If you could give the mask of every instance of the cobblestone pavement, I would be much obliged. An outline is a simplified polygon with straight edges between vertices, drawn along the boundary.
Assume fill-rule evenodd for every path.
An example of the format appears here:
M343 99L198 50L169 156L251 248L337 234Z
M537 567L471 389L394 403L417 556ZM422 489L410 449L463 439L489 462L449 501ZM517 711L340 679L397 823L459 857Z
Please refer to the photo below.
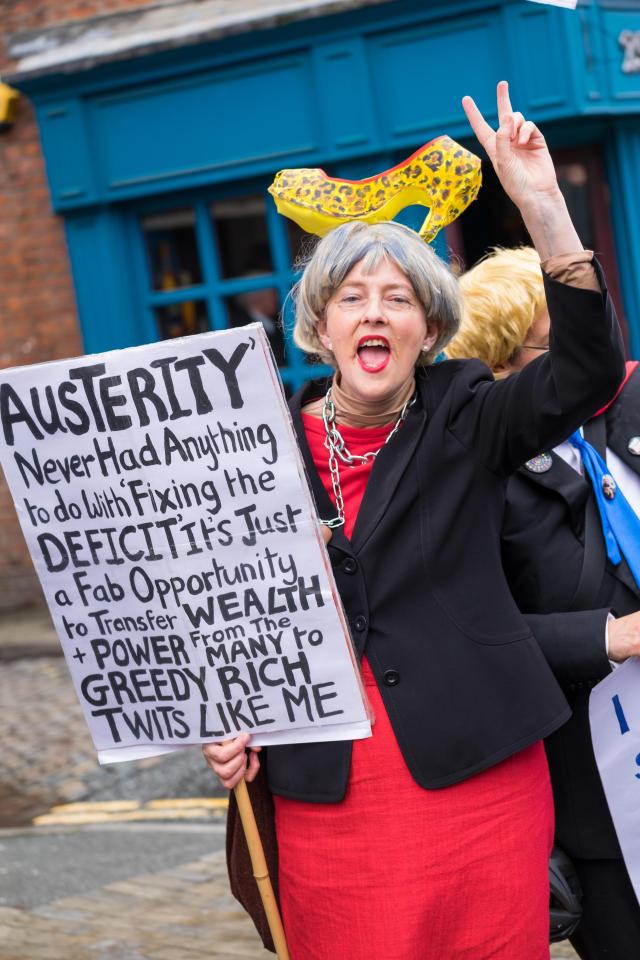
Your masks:
M16 660L3 664L0 673L0 701L2 708L0 726L3 748L0 755L0 826L30 823L33 816L56 804L86 799L135 769L140 770L154 766L161 762L161 758L152 758L123 766L100 767L96 760L93 746L63 658L49 656Z
M56 821L80 827L89 815L92 799L113 799L101 807L103 820L109 818L111 808L120 819L164 817L161 798L186 798L175 801L166 816L208 817L219 822L225 805L213 797L216 791L200 758L197 767L184 755L99 767L67 670L46 616L40 613L0 620L0 739L0 826L28 825L39 816L42 826L27 827L37 833ZM160 872L135 876L98 887L80 896L53 898L32 908L0 907L0 960L202 960L243 957L259 960L273 955L264 951L250 923L229 893L223 853L217 852ZM567 943L552 947L553 958L576 958ZM212 797L196 811L189 809L188 797ZM119 808L114 798L126 798Z
M216 853L166 871L138 876L104 886L85 895L56 899L29 911L0 907L0 957L4 960L208 960L212 958L249 958L257 960L274 956L262 948L250 923L229 893L223 853Z
M225 804L212 794L221 793L196 750L179 755L100 767L64 661L45 614L26 614L0 621L0 783L0 826L29 825L34 818L44 825L31 827L34 832L51 830L51 823L63 824L60 831L79 829L84 822L185 817L219 823ZM86 895L58 898L52 889L49 901L27 910L0 905L0 960L202 960L243 957L255 960L274 956L263 950L253 926L229 892L223 852L219 852L152 874L144 874L91 889ZM130 797L134 793L140 800L92 802L96 797ZM191 805L186 798L208 796L207 801ZM8 829L0 832L10 835L16 831Z

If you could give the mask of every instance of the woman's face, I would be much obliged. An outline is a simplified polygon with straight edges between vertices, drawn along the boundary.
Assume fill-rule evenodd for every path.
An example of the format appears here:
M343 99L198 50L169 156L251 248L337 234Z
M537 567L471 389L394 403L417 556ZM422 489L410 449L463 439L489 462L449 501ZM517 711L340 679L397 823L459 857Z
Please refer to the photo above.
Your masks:
M410 376L423 347L431 348L437 339L438 329L434 322L429 322L408 278L395 263L383 258L372 273L364 273L361 262L355 265L327 304L324 320L319 323L318 330L321 341L335 356L342 388L356 398L363 400L379 400L392 395Z

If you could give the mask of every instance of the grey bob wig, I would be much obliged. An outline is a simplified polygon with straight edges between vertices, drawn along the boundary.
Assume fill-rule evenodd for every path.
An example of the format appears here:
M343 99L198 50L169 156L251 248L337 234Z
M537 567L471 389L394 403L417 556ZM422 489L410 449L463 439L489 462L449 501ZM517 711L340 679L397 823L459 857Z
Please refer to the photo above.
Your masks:
M324 363L336 365L334 355L321 344L317 326L324 317L327 304L352 269L361 262L366 272L373 272L383 259L393 262L407 276L428 319L438 326L438 336L431 350L420 354L416 364L427 365L441 352L457 332L460 321L461 307L457 280L431 247L412 230L394 222L371 224L360 221L352 221L333 230L319 241L306 261L299 264L305 270L291 293L295 307L294 341L304 352L315 355Z

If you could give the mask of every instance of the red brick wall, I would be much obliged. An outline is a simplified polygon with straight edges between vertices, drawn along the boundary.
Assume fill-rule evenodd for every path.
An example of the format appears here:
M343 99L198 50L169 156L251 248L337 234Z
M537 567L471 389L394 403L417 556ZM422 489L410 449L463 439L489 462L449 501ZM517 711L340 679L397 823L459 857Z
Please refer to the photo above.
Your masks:
M75 21L125 10L163 5L161 0L2 0L2 33L5 38L16 33L56 25L70 21Z
M78 355L82 349L62 220L52 212L36 122L31 105L22 96L15 124L11 130L0 134L0 368ZM0 41L0 75L10 73L15 66L8 57L6 39L16 33L130 8L151 6L152 0L3 0ZM0 611L44 602L15 514L4 480L0 478Z

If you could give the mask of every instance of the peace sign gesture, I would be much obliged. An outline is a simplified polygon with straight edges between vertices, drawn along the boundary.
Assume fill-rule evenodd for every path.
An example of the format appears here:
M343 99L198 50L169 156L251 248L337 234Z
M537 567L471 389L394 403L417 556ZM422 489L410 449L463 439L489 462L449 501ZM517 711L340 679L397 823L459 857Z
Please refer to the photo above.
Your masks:
M501 81L496 88L499 126L497 132L489 125L471 97L465 96L462 101L463 108L474 133L486 152L506 193L519 208L534 243L542 259L555 254L581 250L582 246L569 217L558 183L553 162L543 135L532 121L526 121L521 113L513 111L507 81Z
M507 81L501 81L497 87L497 100L499 127L496 133L487 122L471 97L463 97L462 104L469 122L477 138L485 150L506 193L518 205L532 198L532 193L552 194L558 187L554 166L544 137L533 122L524 120L522 113L513 111Z

